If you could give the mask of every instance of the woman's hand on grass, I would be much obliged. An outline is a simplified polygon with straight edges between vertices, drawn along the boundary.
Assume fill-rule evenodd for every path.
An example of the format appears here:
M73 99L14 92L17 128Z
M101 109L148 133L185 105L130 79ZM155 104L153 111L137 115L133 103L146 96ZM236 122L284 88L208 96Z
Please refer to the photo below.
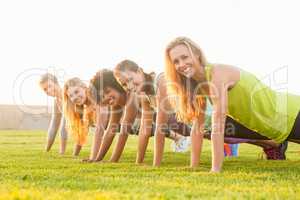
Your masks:
M89 158L85 158L81 160L81 162L86 163L91 163L96 161L94 160Z

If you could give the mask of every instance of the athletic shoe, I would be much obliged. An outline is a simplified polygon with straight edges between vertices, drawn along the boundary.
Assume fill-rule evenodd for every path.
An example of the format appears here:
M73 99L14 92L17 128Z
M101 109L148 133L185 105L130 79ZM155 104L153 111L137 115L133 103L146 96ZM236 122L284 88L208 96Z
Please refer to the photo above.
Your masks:
M266 158L269 160L286 160L285 152L286 152L288 145L288 141L283 141L285 142L281 143L279 147L273 148L275 147L269 148L263 148L264 153L266 154Z
M174 152L187 152L191 143L190 138L191 137L184 137L180 138L176 143L175 140L172 144L172 148Z

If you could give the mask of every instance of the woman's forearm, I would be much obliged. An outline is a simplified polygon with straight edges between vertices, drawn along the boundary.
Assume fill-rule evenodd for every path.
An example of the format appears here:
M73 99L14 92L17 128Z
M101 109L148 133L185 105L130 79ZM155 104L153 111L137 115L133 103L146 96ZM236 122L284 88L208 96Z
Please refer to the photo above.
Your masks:
M82 146L79 144L75 144L73 152L73 156L78 156L81 150Z
M190 166L193 167L197 167L199 164L202 147L203 139L203 134L202 134L198 132L195 132L191 134L191 159Z
M214 172L220 172L222 167L222 165L224 158L224 135L219 133L212 133L211 137L212 153L212 167L211 171Z
M203 120L202 117L199 121L199 119L195 119L193 122L193 123L191 131L191 158L190 167L197 167L199 163L200 159L204 134L203 125Z
M91 160L95 160L99 151L102 139L103 134L102 133L102 132L97 128L94 135L93 142L91 149L90 155L89 159Z
M66 149L67 141L68 137L68 133L65 120L64 117L62 117L60 125L61 138L60 145L60 154L64 154Z
M111 157L110 160L110 162L118 162L124 149L128 136L128 134L127 133L123 134L125 133L120 133L118 139L118 140L115 147Z
M53 111L50 123L48 128L47 143L46 147L46 151L50 151L51 148L55 140L59 127L61 123L61 117L62 117L60 113L54 113Z
M151 134L149 134L144 131L140 132L139 131L138 142L138 148L136 160L136 163L142 163L144 160L145 155L149 139L150 135Z
M155 145L154 152L153 165L155 166L159 166L161 163L163 156L164 148L165 136L163 132L157 128L155 132Z
M142 111L141 124L139 132L138 141L138 150L137 152L136 163L142 163L144 160L145 155L149 139L151 135L153 118L153 111L150 105L149 101L144 99L143 101L142 99Z
M104 134L103 140L101 144L100 149L97 155L96 160L96 161L100 161L104 158L112 143L115 136L114 132L108 131Z

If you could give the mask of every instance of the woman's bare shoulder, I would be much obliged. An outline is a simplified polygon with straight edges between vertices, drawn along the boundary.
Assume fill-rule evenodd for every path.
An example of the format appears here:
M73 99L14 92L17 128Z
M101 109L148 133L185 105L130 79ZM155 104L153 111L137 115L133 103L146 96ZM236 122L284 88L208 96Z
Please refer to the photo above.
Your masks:
M236 66L224 64L213 64L212 71L212 81L217 82L221 82L229 85L230 86L236 83L240 78L240 70Z

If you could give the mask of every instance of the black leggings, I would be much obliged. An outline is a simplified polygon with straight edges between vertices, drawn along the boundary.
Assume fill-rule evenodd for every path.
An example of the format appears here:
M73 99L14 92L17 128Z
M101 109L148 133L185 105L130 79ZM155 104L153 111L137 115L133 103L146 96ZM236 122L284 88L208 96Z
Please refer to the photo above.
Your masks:
M287 139L290 140L300 140L300 111L297 116L292 129L290 134Z
M227 116L226 118L225 127L225 137L230 137L234 138L247 139L264 140L268 140L270 139L264 136L263 136L258 133L247 128L238 122ZM167 133L170 131L173 131L181 135L186 136L190 136L191 128L185 124L177 121L175 114L170 114L167 126L169 128L164 128L163 131ZM210 132L208 132L206 136L207 137L209 137ZM300 130L300 125L299 128Z
M243 139L264 140L269 140L269 138L259 134L259 133L249 129L244 126L235 120L228 116L226 117L225 128L225 134L224 132L225 137L239 138ZM184 136L189 136L190 134L190 127L182 123L177 121L175 114L171 114L169 118L168 124L169 128L168 130L171 130L175 132ZM291 132L288 137L287 140L300 140L300 111L297 116Z
M228 116L226 118L224 136L227 137L244 139L263 140L269 140L271 139L260 134L259 133L247 128L240 123ZM166 133L166 136L169 136L171 130L179 134L185 136L190 136L191 128L187 125L183 123L178 121L175 114L170 114L169 117L168 122L166 126L162 127L162 131ZM299 112L295 121L294 125L290 134L287 139L290 140L300 140L300 112ZM151 135L153 136L155 131L156 121L156 112L153 118L153 119ZM205 137L210 139L210 132L208 132Z

